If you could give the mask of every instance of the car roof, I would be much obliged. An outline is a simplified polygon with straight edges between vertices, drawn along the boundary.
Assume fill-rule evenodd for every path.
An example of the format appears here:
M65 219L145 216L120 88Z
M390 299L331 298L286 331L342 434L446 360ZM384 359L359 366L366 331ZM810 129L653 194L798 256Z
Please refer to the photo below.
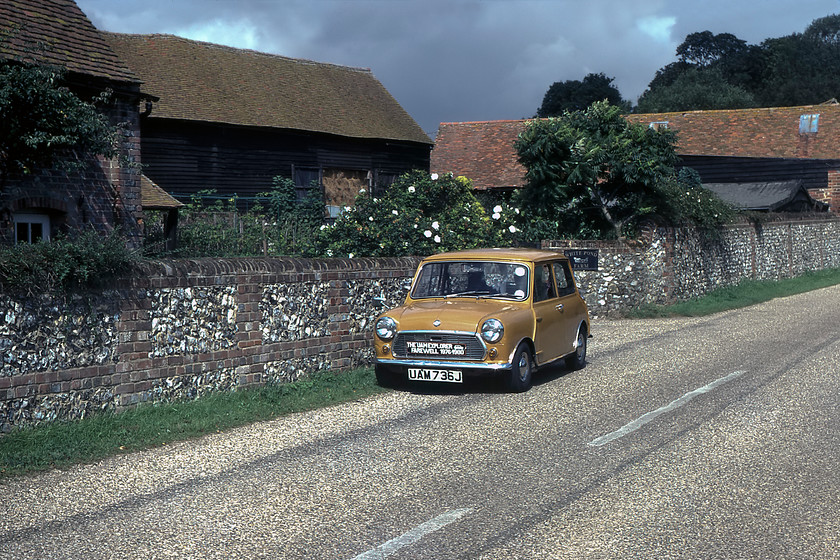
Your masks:
M495 260L508 260L506 259L525 261L559 260L567 260L564 254L559 252L547 250L528 248L485 248L481 249L474 249L442 253L430 256L424 259L424 262L430 262L446 260L480 260L484 259Z

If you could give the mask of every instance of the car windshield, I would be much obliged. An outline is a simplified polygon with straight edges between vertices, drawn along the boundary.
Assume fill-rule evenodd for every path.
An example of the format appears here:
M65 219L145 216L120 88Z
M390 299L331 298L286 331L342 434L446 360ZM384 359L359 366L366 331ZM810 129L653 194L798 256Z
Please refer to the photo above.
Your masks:
M423 264L412 291L412 299L448 297L476 297L505 298L524 301L528 296L529 276L527 267L522 263L471 261L455 261L451 262L435 262Z

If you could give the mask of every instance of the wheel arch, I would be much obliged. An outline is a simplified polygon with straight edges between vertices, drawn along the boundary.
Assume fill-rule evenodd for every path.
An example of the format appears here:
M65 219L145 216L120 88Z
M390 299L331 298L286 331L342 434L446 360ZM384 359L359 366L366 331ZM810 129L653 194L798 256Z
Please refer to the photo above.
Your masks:
M508 357L508 362L511 363L515 354L520 345L524 344L528 347L531 357L533 365L536 366L536 362L535 345L532 338L527 336L523 336L515 345L512 345L511 350Z
M580 320L577 330L579 333L581 329L584 329L584 331L587 336L591 335L591 331L590 326L588 321L585 318Z

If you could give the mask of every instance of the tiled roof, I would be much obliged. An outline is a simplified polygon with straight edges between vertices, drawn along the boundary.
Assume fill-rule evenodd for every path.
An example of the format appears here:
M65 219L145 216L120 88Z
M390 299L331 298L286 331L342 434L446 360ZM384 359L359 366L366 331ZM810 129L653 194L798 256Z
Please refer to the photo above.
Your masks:
M518 161L516 152L513 145L517 137L525 128L528 120L508 120L501 121L440 123L434 149L431 154L431 171L440 174L452 172L456 176L462 175L471 179L476 189L521 187L524 183L525 169Z
M148 178L145 174L141 174L141 204L144 210L165 210L179 208L185 205L178 201L155 183Z
M818 105L791 107L744 109L736 110L696 111L650 114L632 114L625 117L631 122L646 125L653 123L667 123L668 128L677 132L677 150L679 154L754 157L832 159L840 158L840 106L834 102ZM816 132L800 132L801 117L810 115L820 115L816 121Z
M117 56L98 31L73 0L1 0L0 5L0 57L7 58L27 57L34 54L39 61L64 67L70 71L86 75L106 78L117 81L138 83L138 79ZM33 49L39 44L44 45L45 49Z
M715 183L705 183L703 186L715 192L720 198L740 208L756 210L774 210L793 199L802 188L800 181L788 181L784 182L744 183L737 184Z
M700 155L777 158L840 159L840 105L832 103L812 106L626 115L630 122L646 125L653 123L666 123L669 128L677 132L677 153L683 155ZM431 170L436 173L450 172L470 178L477 189L520 187L524 182L525 168L518 163L514 142L527 125L527 120L512 121L462 122L441 123L431 158ZM804 125L816 123L816 132L799 131L801 119ZM820 115L817 119L807 116Z
M703 186L713 191L723 200L739 208L750 210L763 210L776 211L782 209L797 198L808 207L814 207L815 202L799 180L790 181L735 183L704 183Z
M311 131L357 138L372 138L398 140L432 144L431 140L369 70L296 59L190 40L168 35L129 35L108 33L106 38L117 53L143 79L145 91L160 98L149 118L165 118Z

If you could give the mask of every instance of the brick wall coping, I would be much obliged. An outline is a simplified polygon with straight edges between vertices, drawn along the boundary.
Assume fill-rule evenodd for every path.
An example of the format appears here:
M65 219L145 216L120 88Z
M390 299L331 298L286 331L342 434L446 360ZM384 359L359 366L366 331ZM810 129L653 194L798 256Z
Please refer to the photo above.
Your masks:
M326 258L322 259L310 258L273 257L244 257L240 258L218 258L170 259L151 261L144 261L137 264L138 271L150 276L184 277L189 276L216 276L246 273L267 274L314 272L357 272L375 270L403 269L416 267L422 257L344 258Z

